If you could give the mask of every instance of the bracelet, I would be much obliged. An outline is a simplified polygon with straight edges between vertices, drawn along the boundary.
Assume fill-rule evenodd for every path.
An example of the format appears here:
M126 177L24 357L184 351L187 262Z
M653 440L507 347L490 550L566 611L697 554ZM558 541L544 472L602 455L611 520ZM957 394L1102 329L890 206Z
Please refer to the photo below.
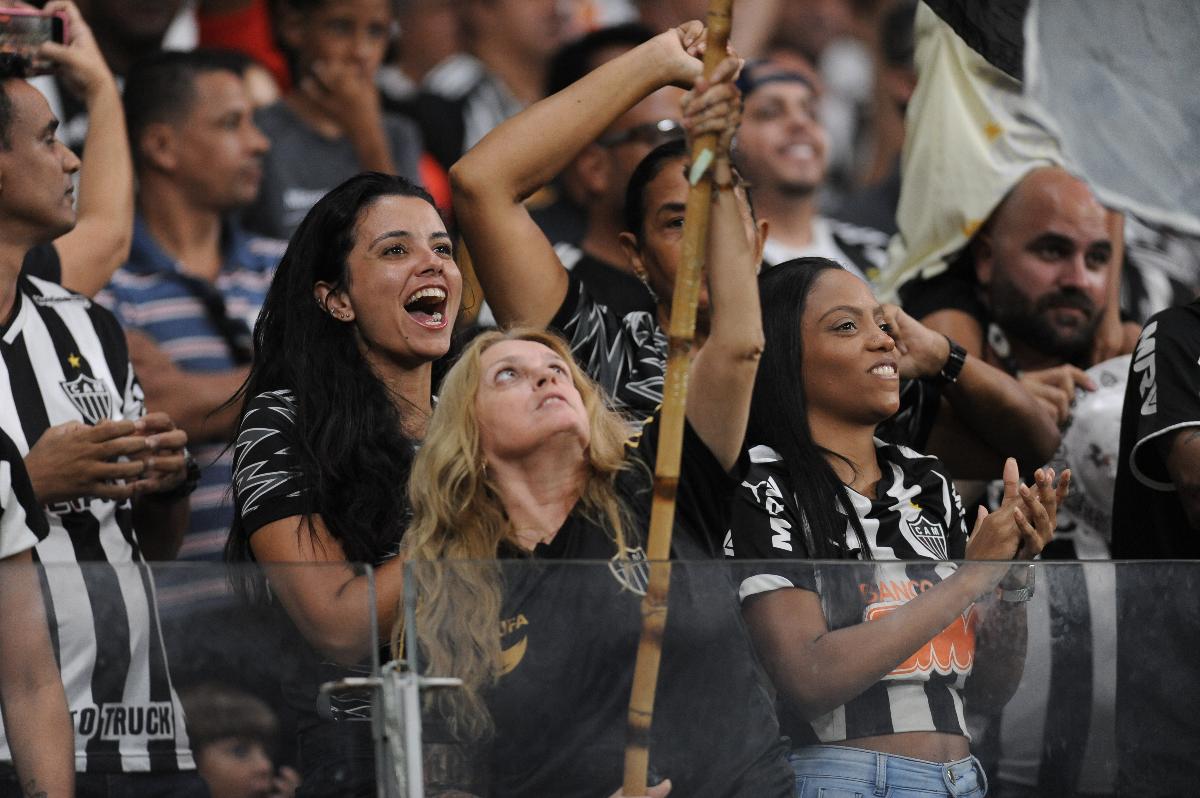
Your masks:
M941 385L955 384L964 366L967 355L966 350L947 336L944 336L949 346L949 353L946 360L936 378Z
M1002 581L998 586L1000 601L1012 603L1025 603L1033 598L1035 590L1035 572L1034 567L1031 563L1023 568L1026 578L1025 584L1011 588L1006 588Z

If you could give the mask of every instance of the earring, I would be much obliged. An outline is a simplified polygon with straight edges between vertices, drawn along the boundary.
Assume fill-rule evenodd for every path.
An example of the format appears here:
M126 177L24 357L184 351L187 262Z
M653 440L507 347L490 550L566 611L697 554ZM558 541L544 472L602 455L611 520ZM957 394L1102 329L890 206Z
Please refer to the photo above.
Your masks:
M649 295L656 304L659 302L659 298L651 286L646 275L642 273L637 274L639 280L641 281Z

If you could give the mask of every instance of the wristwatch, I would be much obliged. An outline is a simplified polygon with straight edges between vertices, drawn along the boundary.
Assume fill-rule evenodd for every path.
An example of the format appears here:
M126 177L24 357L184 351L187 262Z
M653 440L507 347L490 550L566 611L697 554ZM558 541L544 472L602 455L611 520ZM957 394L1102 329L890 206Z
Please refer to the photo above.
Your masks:
M1025 583L1019 587L1005 588L1003 579L998 587L1001 601L1016 603L1028 602L1034 596L1035 588L1035 567L1031 564L1024 567L1026 578Z
M201 470L196 460L185 447L184 451L185 461L185 478L180 484L170 490L161 492L156 495L160 499L169 501L187 497L196 490L201 474Z
M937 376L938 381L944 385L952 384L956 382L964 366L967 353L965 349L947 336L945 336L949 346L949 354Z

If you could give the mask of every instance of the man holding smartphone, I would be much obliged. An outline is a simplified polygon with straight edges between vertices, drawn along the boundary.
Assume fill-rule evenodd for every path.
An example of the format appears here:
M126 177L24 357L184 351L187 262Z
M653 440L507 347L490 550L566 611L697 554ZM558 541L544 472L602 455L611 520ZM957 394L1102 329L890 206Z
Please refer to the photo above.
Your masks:
M72 99L83 121L79 142L85 152L77 183L77 220L74 229L55 240L35 247L26 257L25 271L90 297L100 290L129 255L133 220L133 174L118 84L86 22L72 3L55 0L47 4L44 13L65 16L67 43L46 42L36 53L35 69L49 73L36 76L29 81L49 98L51 109L61 121L65 111L54 107Z
M188 521L188 493L194 485L184 433L163 413L146 413L141 389L132 372L121 328L112 315L82 296L47 281L20 274L26 251L71 231L76 221L72 177L80 160L56 138L57 121L43 96L23 78L23 62L9 57L0 64L0 345L0 428L15 442L50 530L34 549L35 560L47 565L42 586L53 619L51 632L74 725L76 796L207 796L207 789L195 771L179 701L173 689L158 628L156 600L144 561L173 557ZM0 773L0 796L25 795L13 771ZM0 737L0 762L14 758L7 735Z

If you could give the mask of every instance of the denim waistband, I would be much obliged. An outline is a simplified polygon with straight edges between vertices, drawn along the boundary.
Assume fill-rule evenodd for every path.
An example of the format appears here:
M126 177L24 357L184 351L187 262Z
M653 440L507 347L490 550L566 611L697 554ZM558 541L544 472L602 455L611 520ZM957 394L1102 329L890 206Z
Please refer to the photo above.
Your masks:
M817 776L853 778L874 786L876 795L884 795L888 788L923 790L945 790L948 795L963 795L981 787L980 795L985 794L987 787L983 769L974 755L949 763L940 763L864 749L833 745L813 745L792 751L788 757L796 773Z

